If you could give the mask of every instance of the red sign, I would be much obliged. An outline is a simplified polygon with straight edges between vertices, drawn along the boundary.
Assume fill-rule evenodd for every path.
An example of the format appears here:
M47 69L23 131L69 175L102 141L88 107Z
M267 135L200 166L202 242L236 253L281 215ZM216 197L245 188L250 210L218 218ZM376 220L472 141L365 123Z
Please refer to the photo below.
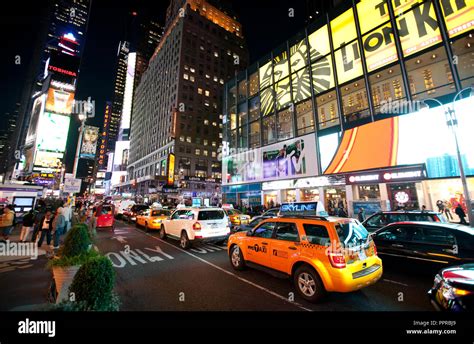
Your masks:
M64 69L57 67L49 65L48 68L48 69L53 71L56 72L67 75L75 77L77 76L77 73L75 72Z

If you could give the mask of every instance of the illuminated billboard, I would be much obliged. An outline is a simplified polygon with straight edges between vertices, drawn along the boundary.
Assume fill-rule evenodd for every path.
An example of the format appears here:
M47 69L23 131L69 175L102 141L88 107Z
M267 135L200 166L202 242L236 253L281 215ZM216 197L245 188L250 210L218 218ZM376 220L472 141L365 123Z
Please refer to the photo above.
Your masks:
M81 158L91 159L95 159L96 153L99 134L99 128L92 126L85 126L83 132L81 149L80 154Z
M40 151L42 150L37 150L34 162L33 171L59 171L61 168L63 156L63 153L50 152Z
M316 150L315 136L312 134L307 135L241 153L239 153L224 157L223 162L223 184L236 184L244 182L254 182L276 180L284 178L301 177L312 176L317 175Z
M171 153L168 157L168 161L167 178L167 184L169 185L173 185L174 183L174 178L175 160L175 155Z
M351 172L355 171L415 164L425 164L430 178L454 177L459 175L455 145L442 108L438 107L433 109L423 110L405 115L381 120L364 125L345 131L340 143L324 173L329 174ZM458 137L463 164L467 175L474 175L474 150L472 150L472 129L474 125L474 118L471 110L474 106L474 96L456 102L456 112L459 124ZM329 145L323 144L320 152L330 150ZM375 144L378 149L373 149ZM332 138L337 140L337 136Z
M37 133L36 142L36 146L38 150L60 152L64 152L66 147L70 121L70 117L68 116L48 112L44 112L40 117Z
M123 105L121 120L120 129L129 129L130 127L131 114L133 95L133 91L135 71L136 57L136 53L128 53L127 72L125 85Z
M66 88L59 88L49 87L48 94L45 107L46 111L63 114L71 114L74 103L74 99L75 93L70 91L66 91Z
M25 144L26 147L33 145L36 138L36 134L38 127L39 119L41 115L42 115L44 111L46 95L44 94L37 98L34 102L27 133Z

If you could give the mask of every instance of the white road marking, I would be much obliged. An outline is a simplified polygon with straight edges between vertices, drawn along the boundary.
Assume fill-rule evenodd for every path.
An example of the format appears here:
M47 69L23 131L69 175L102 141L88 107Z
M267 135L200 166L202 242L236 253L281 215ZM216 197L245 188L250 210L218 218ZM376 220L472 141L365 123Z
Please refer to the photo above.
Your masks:
M114 239L121 243L127 243L127 241L125 237L118 235L120 236L114 236L110 238L113 239Z
M391 280L386 279L382 279L382 281L399 285L404 285L402 286L408 287L409 285L399 282Z
M307 311L313 311L307 308L300 304L294 301L290 301L289 299L282 296L277 293L270 290L262 286L241 277L204 259L189 252L151 235L150 234L139 231L141 234L146 235L178 250L202 262L216 269L241 281L257 288L284 301L301 309Z

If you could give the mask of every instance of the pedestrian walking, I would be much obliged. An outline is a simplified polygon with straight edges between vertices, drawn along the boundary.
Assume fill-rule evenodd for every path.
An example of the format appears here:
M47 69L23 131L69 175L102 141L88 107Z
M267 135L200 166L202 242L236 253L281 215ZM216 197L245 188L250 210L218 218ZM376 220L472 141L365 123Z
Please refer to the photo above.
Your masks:
M48 246L52 245L51 244L53 225L53 217L52 212L48 210L42 218L39 224L40 231L41 233L40 238L38 241L38 247L41 247L43 243L45 237L46 237L46 241Z
M29 235L33 230L35 222L35 215L33 209L32 209L26 213L23 217L23 221L21 230L20 235L20 242L26 242Z
M364 208L360 207L362 208L359 208L358 215L358 219L360 223L364 222L366 218L365 213L365 212Z
M0 230L2 231L2 235L4 240L8 240L11 233L14 227L15 223L15 215L13 205L9 205L5 207L5 208L2 215L0 217Z
M457 214L460 219L460 224L462 224L467 225L466 218L465 220L466 215L460 203L459 203L455 209L455 213Z
M46 211L45 207L39 205L36 209L35 215L34 228L31 241L33 242L37 242L38 238L38 234L41 230L40 223L46 212Z
M59 207L56 212L56 215L53 222L54 245L54 249L59 249L60 239L61 235L66 231L66 222L65 218L63 214L63 209L65 208Z
M65 233L67 233L70 229L72 226L72 219L73 213L71 204L66 204L68 203L64 204L62 213L65 219L66 224L65 227Z

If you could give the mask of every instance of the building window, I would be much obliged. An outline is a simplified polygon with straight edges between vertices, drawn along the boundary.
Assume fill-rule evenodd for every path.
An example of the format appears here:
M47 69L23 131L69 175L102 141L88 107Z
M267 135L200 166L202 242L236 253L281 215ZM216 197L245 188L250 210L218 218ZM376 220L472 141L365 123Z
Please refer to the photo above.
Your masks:
M255 95L258 91L259 87L258 78L258 73L256 72L249 76L249 96L251 96Z
M208 150L203 150L203 156L208 156Z
M204 125L209 125L209 120L207 119L204 120Z
M198 94L202 94L201 95L203 94L203 89L202 88L198 88Z
M294 137L293 128L293 113L294 112L290 111L291 107L290 108L282 111L278 113L278 127L277 125L278 133L278 140L280 141L288 139Z
M298 136L314 132L315 126L314 128L313 108L311 99L307 100L307 101L300 103L296 106L297 128L297 134Z
M190 136L189 135L186 139L187 142L190 143L192 142L192 140Z
M248 120L252 121L260 117L260 100L259 96L257 96L255 97L250 99L249 102L249 111L250 119Z
M198 157L201 153L200 149L196 148L198 149L195 149L195 155L198 155Z
M255 148L260 147L260 123L261 122L257 121L250 124L250 145L249 143L250 148Z
M413 99L419 100L425 98L437 97L454 92L455 89L452 76L443 46L422 55L406 60L406 67L410 82L412 91L414 91L412 95Z
M186 73L183 74L183 79L188 80L189 80L189 75Z
M457 66L458 72L463 88L471 86L473 84L474 70L474 34L471 32L466 36L456 40L452 45L452 48L454 56L457 56Z
M391 67L381 70L370 75L369 80L370 80L373 104L376 114L382 112L384 103L394 100L405 98L402 76L401 75L401 70L398 64Z
M238 100L239 102L243 101L247 99L247 81L245 80L243 80L239 82L238 87Z
M276 140L276 125L275 114L264 118L262 124L263 128L263 145L268 145L266 144L274 143Z
M248 110L247 107L247 103L243 103L238 105L238 110L239 126L241 126L245 124L247 124L247 114Z
M350 83L349 83L344 86L340 87L342 99L342 104L345 122L351 122L365 118L369 117L368 102L367 92L365 86L364 79L359 79L355 81Z
M185 140L184 136L180 136L179 139L181 142L184 142Z
M206 146L208 145L208 140L206 139L203 140L203 145Z
M323 129L331 127L339 124L339 118L336 94L335 90L330 92L316 98L319 129Z

